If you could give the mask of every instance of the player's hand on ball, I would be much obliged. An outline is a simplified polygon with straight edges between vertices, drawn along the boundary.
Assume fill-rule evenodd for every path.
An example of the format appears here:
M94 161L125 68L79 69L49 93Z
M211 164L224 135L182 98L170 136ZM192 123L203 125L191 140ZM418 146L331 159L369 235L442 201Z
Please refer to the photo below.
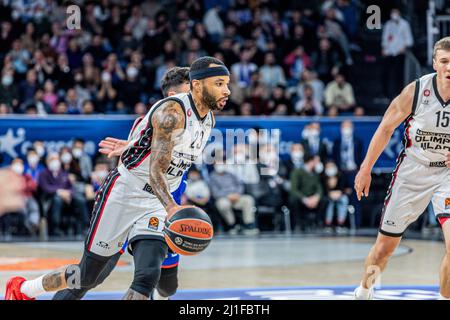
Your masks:
M104 138L106 139L100 141L99 146L100 147L99 152L106 155L110 158L116 156L120 156L124 150L127 145L127 141L125 140L118 139L111 137Z
M168 207L167 210L167 215L166 220L168 220L178 211L184 208L193 207L195 206L189 205L173 205L175 206Z
M371 175L370 171L362 170L360 170L356 176L355 180L355 184L354 186L357 196L358 200L361 200L362 196L363 195L368 198L371 181Z
M445 161L446 166L449 168L450 168L450 152L448 153L447 153Z

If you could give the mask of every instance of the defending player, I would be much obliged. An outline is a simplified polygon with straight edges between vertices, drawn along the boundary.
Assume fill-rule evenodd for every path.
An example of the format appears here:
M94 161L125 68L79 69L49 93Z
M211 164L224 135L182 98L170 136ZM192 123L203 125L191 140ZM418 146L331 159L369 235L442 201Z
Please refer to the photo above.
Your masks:
M355 179L355 188L359 201L363 195L368 196L371 180L371 171L376 161L386 146L395 129L405 120L404 148L398 157L397 163L385 201L377 239L365 262L365 271L361 284L355 291L355 299L373 299L373 284L384 269L390 257L400 242L402 236L408 226L420 216L431 201L437 217L442 227L445 240L446 252L440 270L440 296L450 299L450 225L448 221L450 217L450 101L450 36L440 40L435 44L433 54L433 67L436 73L426 75L405 87L401 93L392 101L371 141L367 154Z
M214 124L212 110L223 109L230 94L228 86L229 80L229 71L220 60L210 57L202 57L192 63L190 71L191 92L178 94L161 100L155 104L143 120L139 123L127 148L121 158L122 164L108 175L97 194L90 228L85 244L85 251L79 264L67 266L30 281L26 281L20 277L15 277L8 281L6 299L30 299L46 292L61 290L68 287L67 281L73 277L71 270L80 269L81 288L92 288L110 259L121 250L123 244L128 237L132 249L135 267L134 280L122 299L147 300L159 278L161 265L167 253L167 247L162 232L165 219L171 216L181 208L174 200L171 193L179 187L183 175L202 152L206 144Z

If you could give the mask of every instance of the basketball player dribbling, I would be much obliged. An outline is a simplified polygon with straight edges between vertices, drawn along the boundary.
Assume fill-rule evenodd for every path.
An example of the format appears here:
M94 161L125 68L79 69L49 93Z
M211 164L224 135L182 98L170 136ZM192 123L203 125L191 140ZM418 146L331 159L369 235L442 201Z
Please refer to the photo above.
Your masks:
M43 293L65 289L72 284L67 281L73 277L72 270L80 270L80 286L84 289L91 289L111 258L121 250L124 243L127 239L132 250L135 268L133 283L122 298L130 300L147 300L159 280L161 266L168 250L163 234L164 221L182 208L174 200L171 193L179 187L183 175L202 152L208 140L215 123L212 110L220 110L225 107L230 91L228 87L230 79L228 70L221 61L212 57L201 57L193 62L189 70L191 92L178 94L161 100L153 106L142 121L138 124L126 151L121 156L122 164L108 175L97 193L89 232L85 242L83 257L78 265L70 265L44 275L36 279L27 281L21 277L13 277L7 282L6 299L17 300L33 299Z
M167 258L162 262L160 279L151 294L151 299L156 300L167 300L171 296L175 294L178 286L178 276L179 254L173 253L169 248ZM189 92L189 67L175 67L168 70L163 77L161 81L161 89L164 97L169 97L184 92ZM109 137L99 143L100 148L99 151L109 157L116 156L121 156L126 149L129 141ZM94 287L100 285L111 273L117 264L124 251L128 249L128 239L120 251L112 257L97 279ZM89 289L81 288L79 289L66 289L59 291L53 296L53 300L77 300L82 299ZM186 187L185 174L181 183L178 189L171 194L177 204L181 204L181 197ZM139 122L143 120L144 116L136 119L129 134L128 140L131 141L133 134ZM119 158L119 165L122 163Z
M400 94L392 101L371 141L367 154L355 179L355 189L359 201L363 195L368 197L371 181L371 171L375 163L389 141L395 129L405 120L404 150L399 154L385 201L377 239L369 253L365 262L365 271L360 285L354 292L355 299L373 299L374 294L373 286L400 242L402 235L410 224L418 219L431 201L437 218L440 222L445 240L446 253L440 268L440 298L450 300L450 221L450 148L450 36L436 42L433 51L433 67L436 73L428 74L406 86Z

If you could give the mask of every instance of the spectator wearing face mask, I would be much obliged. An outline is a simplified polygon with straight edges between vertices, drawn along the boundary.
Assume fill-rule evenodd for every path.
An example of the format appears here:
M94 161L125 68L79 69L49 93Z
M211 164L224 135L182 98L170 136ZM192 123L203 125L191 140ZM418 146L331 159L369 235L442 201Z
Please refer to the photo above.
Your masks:
M292 228L293 232L297 227L302 230L305 230L312 223L317 224L319 220L320 206L323 194L323 190L319 174L317 174L315 168L319 159L311 155L305 155L304 160L304 166L301 168L293 170L290 176L290 183L291 185L289 201L291 209Z
M209 184L211 192L214 198L217 209L227 225L230 234L237 234L239 227L236 222L236 217L233 209L237 209L242 210L242 218L244 226L244 234L253 235L258 233L255 222L254 199L249 195L244 194L244 185L235 175L227 171L227 165L223 164L215 164L214 170L210 175Z
M68 172L62 168L60 158L58 153L52 153L47 156L47 168L39 174L38 185L43 194L44 201L50 202L49 211L45 213L48 215L49 229L50 235L62 235L61 224L63 210L70 208L74 210L78 215L77 221L82 224L87 224L88 215L86 207L75 197L73 197L73 187L70 181Z
M341 128L341 134L338 139L335 140L333 146L333 158L338 167L342 172L344 181L344 191L350 198L350 202L355 208L355 219L356 226L359 226L360 218L360 203L356 198L356 194L353 190L354 180L358 169L363 159L363 145L361 140L354 136L354 128L353 124L350 120L342 121Z
M45 167L43 165L40 161L41 159L34 148L29 148L27 151L26 157L26 161L24 165L24 173L28 175L37 183L38 177L40 172L44 170Z
M344 191L344 181L342 175L339 171L337 165L332 161L328 161L325 166L325 170L323 176L323 183L325 194L326 205L325 222L325 231L328 232L332 231L332 228L335 210L337 214L337 220L336 233L340 234L345 233L344 225L346 221L348 209L349 199L347 195Z
M313 122L303 128L301 144L304 146L305 151L305 155L318 156L321 162L328 160L328 152L327 145L324 139L321 138L321 128L319 122Z
M304 148L302 144L300 143L293 143L291 147L290 158L290 168L293 169L298 169L303 166L304 160Z
M383 94L389 99L391 99L400 93L401 89L404 85L403 80L405 55L407 50L413 46L413 38L409 22L401 17L400 9L392 8L390 18L383 27L382 40L383 72Z
M25 183L24 195L25 197L25 205L24 209L20 212L23 216L24 225L30 234L34 235L37 233L39 226L40 214L39 207L38 203L34 197L34 195L37 189L37 184L30 175L24 172L24 164L22 159L18 158L12 160L11 166L11 170L19 175L23 176Z
M17 110L19 103L19 93L16 85L13 85L14 77L13 78L14 72L11 70L4 70L2 76L0 86L0 103L4 103L11 107L15 110Z
M92 164L92 160L90 156L86 154L85 149L85 142L84 140L80 138L76 138L73 142L72 149L72 154L75 161L76 162L77 162L80 169L81 178L86 182L89 182L90 180L93 165Z
M37 140L33 142L33 146L32 146L35 150L40 159L40 163L43 163L44 159L45 159L46 151L44 142L40 140Z

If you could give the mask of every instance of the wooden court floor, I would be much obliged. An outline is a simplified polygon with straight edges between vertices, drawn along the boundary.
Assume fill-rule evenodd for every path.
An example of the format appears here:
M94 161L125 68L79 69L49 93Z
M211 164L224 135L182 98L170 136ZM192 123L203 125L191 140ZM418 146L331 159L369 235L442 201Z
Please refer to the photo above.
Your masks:
M261 236L250 238L224 236L216 238L204 253L194 257L182 257L180 265L179 282L179 289L248 288L294 286L326 286L355 285L359 283L365 257L374 241L374 237L313 237L291 236ZM4 287L9 276L20 275L29 278L34 278L53 268L69 263L74 263L80 258L82 251L82 242L23 242L19 243L0 243L0 296L4 294ZM411 240L404 239L394 255L381 279L382 285L438 285L438 273L441 260L444 254L444 245L442 241ZM120 264L104 283L92 291L125 291L131 282L133 274L133 264L131 255L125 254L122 258Z

